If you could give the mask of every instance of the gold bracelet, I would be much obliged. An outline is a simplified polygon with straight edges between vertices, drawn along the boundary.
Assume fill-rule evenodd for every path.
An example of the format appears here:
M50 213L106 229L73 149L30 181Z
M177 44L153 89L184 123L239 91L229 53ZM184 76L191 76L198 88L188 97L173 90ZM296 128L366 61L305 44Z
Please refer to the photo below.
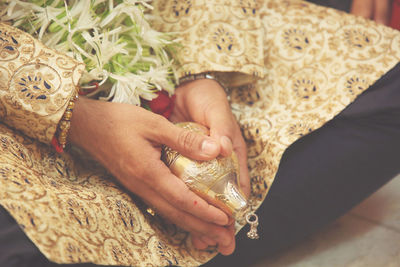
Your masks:
M59 123L57 131L57 139L60 146L63 150L65 147L67 142L67 138L71 123L72 114L75 103L75 102L78 98L78 92L76 92L75 96L71 98L69 102L65 112L62 117L62 118Z

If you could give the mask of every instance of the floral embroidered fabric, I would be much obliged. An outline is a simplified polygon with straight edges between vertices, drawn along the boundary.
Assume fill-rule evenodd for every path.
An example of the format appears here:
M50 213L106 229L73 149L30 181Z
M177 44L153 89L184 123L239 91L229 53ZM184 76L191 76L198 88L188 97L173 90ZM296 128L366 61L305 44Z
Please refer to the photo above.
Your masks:
M185 76L192 73L198 73L212 71L235 72L239 71L252 76L263 76L264 71L263 54L263 42L264 34L259 15L256 11L257 5L256 1L247 1L187 0L185 1L154 1L155 10L153 11L155 28L161 31L178 32L183 48L178 55L178 61L182 64L178 74Z
M247 142L252 189L251 200L256 206L260 205L273 181L283 152L293 142L321 126L341 111L361 93L400 61L400 33L386 27L330 9L295 0L226 1L222 0L172 1L155 2L156 28L179 33L183 46L179 56L183 67L181 74L210 71L218 71L225 78L265 76L251 85L239 81L229 89L232 109L239 122ZM199 251L193 248L187 234L159 217L146 214L140 201L115 184L112 177L100 167L90 163L80 163L71 155L58 155L49 148L1 124L0 129L0 203L10 212L30 238L49 259L60 263L89 262L108 265L159 266L168 265L195 266L207 261L215 255L214 251ZM46 126L31 127L35 133L30 136L48 141L48 135L37 129L47 129L65 104L64 100L70 96L81 66L51 51L46 58L39 57L39 66L33 56L19 56L34 51L36 56L43 55L34 47L39 44L27 35L2 24L2 31L8 31L1 38L1 58L9 60L0 66L1 78L11 82L1 88L0 108L1 116L8 125L26 129L30 123L37 124L43 119ZM71 76L62 74L67 71L57 65L57 58L62 58L65 66L69 66ZM12 109L9 99L22 109Z
M27 135L46 143L50 143L56 129L57 125L65 110L69 100L74 93L84 67L85 66L68 57L46 47L26 33L5 24L0 23L0 117L3 122L14 128L21 130Z

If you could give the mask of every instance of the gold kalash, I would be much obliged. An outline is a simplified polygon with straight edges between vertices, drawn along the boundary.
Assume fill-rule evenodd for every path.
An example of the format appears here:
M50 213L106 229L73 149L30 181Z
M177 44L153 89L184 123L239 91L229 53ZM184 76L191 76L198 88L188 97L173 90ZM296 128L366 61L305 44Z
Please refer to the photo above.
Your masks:
M248 211L248 204L246 198L240 188L239 177L239 166L236 154L233 152L230 157L218 157L209 161L198 161L190 159L182 155L178 152L164 145L162 153L162 160L170 169L172 173L184 181L189 188L209 203L219 208L238 221L245 219L250 224L251 228L247 235L252 239L258 239L257 229L258 217L253 213ZM178 126L200 134L209 135L209 130L205 127L199 124L191 122L177 123Z

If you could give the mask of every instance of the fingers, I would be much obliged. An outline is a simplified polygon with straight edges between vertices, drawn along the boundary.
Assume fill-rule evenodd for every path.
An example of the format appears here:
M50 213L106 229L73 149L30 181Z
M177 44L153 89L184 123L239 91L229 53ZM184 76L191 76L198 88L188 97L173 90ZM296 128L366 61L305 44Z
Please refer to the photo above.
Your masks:
M202 241L202 239L198 236L192 235L192 243L194 247L200 250L203 250L207 248L208 246L208 244L206 242Z
M148 187L145 187L140 191L145 192L146 197L144 198L148 204L155 208L156 213L167 219L181 228L193 234L197 237L208 237L207 242L213 240L218 246L231 248L234 241L234 236L231 229L206 222L188 213L177 208L174 204L170 203L163 198L155 191ZM196 239L195 237L196 247L203 248L205 243L208 246L202 239Z
M235 242L231 242L231 243L225 246L216 244L218 243L206 236L204 236L192 235L192 242L195 248L199 249L200 250L204 250L210 246L216 246L218 245L218 250L222 255L229 255L233 253L235 249ZM234 230L233 226L229 226L229 231L233 236L234 234Z
M230 222L228 216L221 210L209 204L202 198L189 189L184 182L172 174L164 164L160 162L160 166L155 166L149 170L147 174L145 174L146 179L145 182L166 201L175 207L207 222L214 223L220 225L226 225Z
M191 236L193 245L198 249L203 250L209 247L210 246L217 246L217 242L214 240L206 236L193 235L193 233Z
M374 3L374 17L373 19L378 23L385 24L383 25L388 25L389 23L390 13L391 9L390 7L391 1L387 0L375 0Z
M219 141L221 145L221 149L220 154L224 157L230 156L233 150L234 145L232 141L236 134L236 121L231 112L229 108L219 107L221 106L217 106L213 108L208 110L208 124L210 128L210 136L215 140Z
M351 12L352 14L364 17L368 19L372 19L379 23L387 25L389 24L391 8L391 0L353 0L352 5Z
M226 256L231 254L234 252L235 248L235 239L233 239L233 242L229 243L226 245L222 244L218 244L218 250L221 254ZM235 229L233 224L229 226L228 230L230 234L234 236L235 233Z
M243 138L239 127L237 123L230 110L224 112L215 110L211 113L219 115L210 116L210 129L211 137L220 140L221 146L221 156L229 156L234 150L237 155L239 160L240 172L240 185L241 189L247 198L250 194L250 182L247 164L247 152L246 145Z
M249 173L247 165L247 150L245 142L241 134L237 136L237 140L238 139L235 143L236 144L235 151L236 155L237 153L240 169L240 188L247 198L250 196L250 180Z
M183 155L192 159L199 160L210 160L216 157L220 154L220 144L215 140L205 135L198 134L194 132L190 131L174 125L166 120L159 127L159 136L156 138L158 142L166 145L179 152Z
M217 244L218 243L214 240L206 236L201 236L200 239L209 246L216 246Z
M374 7L374 0L353 0L351 9L351 13L355 15L364 17L370 19L374 18L373 17ZM382 0L377 0L380 1Z

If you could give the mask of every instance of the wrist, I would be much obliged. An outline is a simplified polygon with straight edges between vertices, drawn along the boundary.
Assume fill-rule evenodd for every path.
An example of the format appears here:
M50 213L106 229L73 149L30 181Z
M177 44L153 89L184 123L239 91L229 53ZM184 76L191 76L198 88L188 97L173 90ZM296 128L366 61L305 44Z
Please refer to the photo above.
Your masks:
M224 89L219 82L213 79L201 78L202 79L190 80L192 81L187 81L178 86L176 90L176 94L178 95L180 90L185 91L187 95L193 94L197 97L200 92L203 92L207 94L207 95L211 93L215 96L220 95L226 98L226 93Z
M206 72L207 73L203 73L188 75L180 78L179 81L180 84L191 83L192 83L195 81L201 80L202 81L213 81L219 84L220 87L226 92L227 92L227 89L224 83L219 80L216 76L210 73Z

